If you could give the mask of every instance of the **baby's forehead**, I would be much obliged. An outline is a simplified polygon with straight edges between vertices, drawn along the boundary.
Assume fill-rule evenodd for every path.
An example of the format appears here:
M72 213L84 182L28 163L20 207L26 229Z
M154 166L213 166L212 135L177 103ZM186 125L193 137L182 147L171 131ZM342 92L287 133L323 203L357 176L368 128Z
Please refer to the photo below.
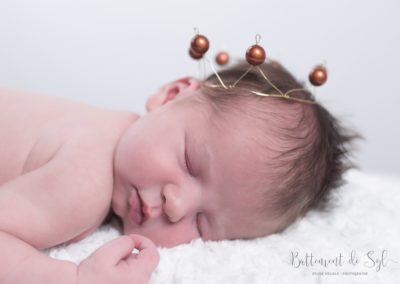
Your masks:
M217 122L214 123L218 126L208 128L205 133L203 143L210 157L210 169L214 174L214 178L220 182L222 187L228 185L240 188L259 188L266 184L273 176L274 169L277 165L273 158L274 152L263 144L264 137L259 136L268 135L269 143L275 143L276 138L271 135L265 134L261 134L254 125L248 125L236 118L222 124L223 126Z
M226 225L227 234L233 237L253 237L261 235L275 227L273 218L265 223L266 215L272 216L273 212L268 213L270 209L271 201L268 193L270 181L275 180L275 174L274 169L278 166L273 158L273 151L268 146L279 143L273 133L264 129L245 115L241 116L232 114L225 116L214 115L206 112L201 114L194 112L189 114L200 119L201 123L190 130L190 150L196 160L205 160L207 164L202 164L209 178L209 182L214 190L218 191L219 195L211 195L222 207L215 213L220 215ZM241 227L236 227L239 221ZM192 111L199 110L193 107Z
M302 103L291 104L276 98L269 98L261 104L259 100L248 101L230 108L217 108L210 106L210 102L201 98L197 100L191 100L186 103L189 127L195 127L194 134L198 142L206 145L215 157L215 162L225 174L232 177L257 178L266 181L273 179L281 169L285 159L291 158L283 154L297 147L307 139L299 139L295 137L303 137L312 127L307 121L307 116Z

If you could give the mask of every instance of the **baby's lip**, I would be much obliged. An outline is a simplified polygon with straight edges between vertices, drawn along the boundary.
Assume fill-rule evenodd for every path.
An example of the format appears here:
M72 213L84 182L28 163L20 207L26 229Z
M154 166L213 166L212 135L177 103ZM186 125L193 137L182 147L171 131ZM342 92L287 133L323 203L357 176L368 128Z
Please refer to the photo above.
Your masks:
M146 213L148 206L143 200L140 195L138 190L136 189L135 189L139 200L139 204L140 208L141 218L140 225L142 225L148 218L147 214Z
M133 188L129 202L130 206L130 218L133 224L140 225L142 224L144 220L142 200L139 194L137 189L134 187Z

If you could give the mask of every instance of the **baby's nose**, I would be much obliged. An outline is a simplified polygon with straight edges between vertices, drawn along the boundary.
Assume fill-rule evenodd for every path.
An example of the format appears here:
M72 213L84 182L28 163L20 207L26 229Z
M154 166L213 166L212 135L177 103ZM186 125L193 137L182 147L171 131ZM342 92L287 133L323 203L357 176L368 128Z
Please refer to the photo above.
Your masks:
M174 185L168 185L164 187L162 194L164 199L163 210L166 215L171 222L177 222L181 219L186 215L190 205L187 199L183 193L181 188Z

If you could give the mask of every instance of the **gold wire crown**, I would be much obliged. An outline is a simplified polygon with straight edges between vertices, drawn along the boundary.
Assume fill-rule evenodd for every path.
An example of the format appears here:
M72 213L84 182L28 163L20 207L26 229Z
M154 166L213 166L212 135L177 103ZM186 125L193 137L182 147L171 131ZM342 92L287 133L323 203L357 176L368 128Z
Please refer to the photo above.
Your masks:
M205 55L209 48L209 41L204 35L200 35L197 29L195 28L196 34L192 40L189 50L189 54L193 59L198 60L204 59L210 66L221 85L208 84L209 87L221 88L221 87L227 90L235 88L239 81L243 79L253 68L256 68L269 85L279 93L277 94L270 94L249 90L249 92L259 96L281 98L309 104L316 104L317 102L313 100L297 98L289 95L290 94L297 91L310 91L305 88L298 88L292 89L284 93L278 87L274 85L264 72L259 66L260 65L265 62L266 56L265 50L259 44L261 37L258 33L255 38L256 44L249 47L246 52L246 59L250 66L233 84L226 85L211 62ZM327 71L324 65L316 65L309 74L309 81L314 87L323 85L327 79ZM227 64L229 60L229 56L227 52L219 52L215 59L220 66Z

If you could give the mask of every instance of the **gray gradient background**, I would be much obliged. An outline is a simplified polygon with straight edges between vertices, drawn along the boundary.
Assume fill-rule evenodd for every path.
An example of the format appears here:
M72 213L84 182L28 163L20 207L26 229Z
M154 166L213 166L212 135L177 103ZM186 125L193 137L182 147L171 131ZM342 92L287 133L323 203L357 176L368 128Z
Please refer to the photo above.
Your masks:
M164 83L186 75L199 76L198 64L187 56L187 51L190 41L194 34L193 27L198 27L210 40L211 46L207 57L212 58L219 49L226 49L234 58L243 58L246 48L254 42L256 32L262 35L261 43L271 58L278 59L300 80L306 80L310 69L317 63L326 60L330 75L328 83L317 91L317 98L348 125L358 129L367 139L360 143L356 158L363 171L385 173L400 176L399 129L400 78L398 68L400 61L400 1L352 1L348 0L324 1L311 0L303 1L209 1L145 1L75 0L63 1L51 0L25 1L0 0L0 86L64 97L95 105L144 113L146 97Z

